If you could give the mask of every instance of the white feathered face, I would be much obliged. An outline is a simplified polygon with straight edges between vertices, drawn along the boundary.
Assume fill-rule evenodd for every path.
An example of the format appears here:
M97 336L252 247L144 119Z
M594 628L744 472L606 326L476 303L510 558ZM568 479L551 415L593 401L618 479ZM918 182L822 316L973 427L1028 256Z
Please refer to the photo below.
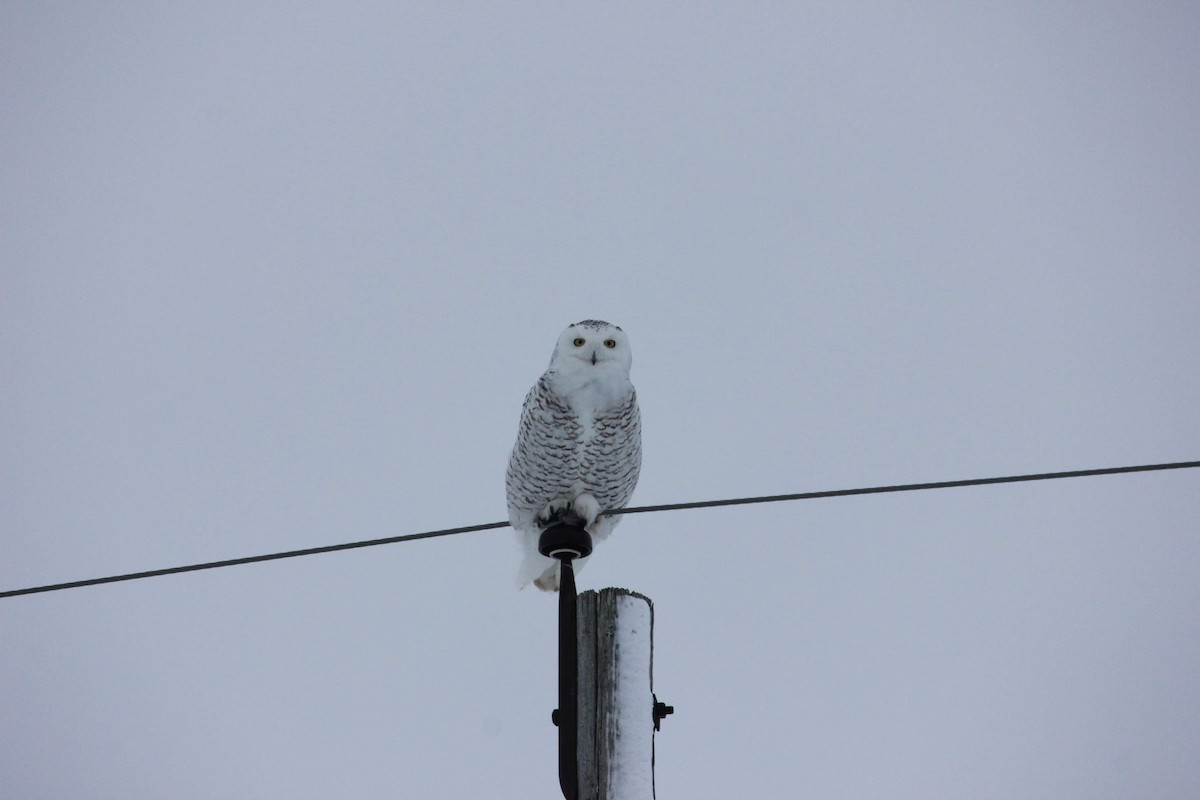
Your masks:
M606 322L594 320L586 320L570 326L560 336L550 363L552 367L561 368L569 365L577 369L621 367L627 377L631 366L631 352L628 337L621 328Z

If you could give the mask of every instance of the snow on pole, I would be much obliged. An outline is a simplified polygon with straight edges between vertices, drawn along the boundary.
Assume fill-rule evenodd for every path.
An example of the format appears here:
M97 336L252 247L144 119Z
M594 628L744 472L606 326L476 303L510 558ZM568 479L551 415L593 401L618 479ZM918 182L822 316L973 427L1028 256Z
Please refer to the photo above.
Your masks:
M652 689L652 646L653 610L651 601L644 596L624 589L606 588L599 592L589 591L579 595L579 704L580 724L579 747L579 780L581 800L651 800L654 796L653 753L655 722L655 701Z

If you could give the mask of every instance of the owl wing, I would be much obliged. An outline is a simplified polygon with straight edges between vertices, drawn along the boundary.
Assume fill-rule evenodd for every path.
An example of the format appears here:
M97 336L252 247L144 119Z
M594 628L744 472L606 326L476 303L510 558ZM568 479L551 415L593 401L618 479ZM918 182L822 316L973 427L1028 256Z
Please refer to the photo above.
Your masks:
M533 518L552 500L567 494L576 480L577 466L577 453L582 437L582 428L566 401L551 390L544 374L535 384L525 398L516 441L510 459L506 476L506 491L510 521L517 530L533 530Z
M640 413L635 392L631 391L628 400L620 406L598 414L595 420L596 434L585 446L582 468L585 483L604 509L616 509L626 507L633 493L640 473L641 459L641 442ZM608 517L615 523L618 517Z

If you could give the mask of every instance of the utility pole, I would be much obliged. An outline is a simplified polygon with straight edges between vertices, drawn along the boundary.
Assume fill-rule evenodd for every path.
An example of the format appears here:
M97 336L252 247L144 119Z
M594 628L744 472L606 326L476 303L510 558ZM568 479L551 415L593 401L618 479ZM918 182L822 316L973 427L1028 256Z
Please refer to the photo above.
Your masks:
M578 601L579 666L579 779L581 800L651 800L654 796L654 735L661 719L674 709L656 702L652 686L653 606L648 597L625 589L607 588L583 593Z
M628 590L611 588L576 596L572 561L591 552L590 536L578 525L560 523L544 530L538 547L543 554L560 560L559 681L559 707L552 716L559 729L559 781L565 800L654 800L654 735L663 719L675 709L657 701L652 688L653 606L649 598Z

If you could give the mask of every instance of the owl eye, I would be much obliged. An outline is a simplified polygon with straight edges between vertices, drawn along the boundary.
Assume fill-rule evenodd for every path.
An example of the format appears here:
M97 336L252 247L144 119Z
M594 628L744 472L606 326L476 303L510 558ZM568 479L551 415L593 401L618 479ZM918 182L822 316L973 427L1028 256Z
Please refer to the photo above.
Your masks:
M616 347L616 341L613 339L608 339L603 342L606 347L611 349Z
M578 347L582 347L585 343L585 339L581 337L576 337L573 341L574 346Z

